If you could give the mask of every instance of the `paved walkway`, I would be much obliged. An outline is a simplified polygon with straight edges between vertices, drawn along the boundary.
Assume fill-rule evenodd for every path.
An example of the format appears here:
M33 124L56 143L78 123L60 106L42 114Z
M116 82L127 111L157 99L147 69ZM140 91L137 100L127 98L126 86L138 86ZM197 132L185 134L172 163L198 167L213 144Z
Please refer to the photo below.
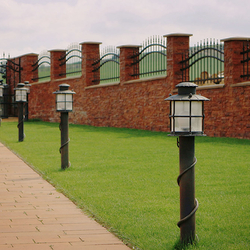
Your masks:
M54 187L44 180L18 157L0 143L0 250L8 249L29 250L79 250L128 250L130 249L95 221L89 218L67 198L63 195L56 191Z

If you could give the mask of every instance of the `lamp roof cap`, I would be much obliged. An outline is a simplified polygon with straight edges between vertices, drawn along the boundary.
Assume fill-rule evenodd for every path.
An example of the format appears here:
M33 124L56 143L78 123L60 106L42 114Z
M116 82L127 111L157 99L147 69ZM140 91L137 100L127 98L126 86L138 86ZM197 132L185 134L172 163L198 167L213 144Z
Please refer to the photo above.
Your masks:
M179 95L183 95L196 94L196 87L198 87L198 85L197 85L192 82L181 82L183 83L179 83L179 84L175 86L178 88L178 93Z
M16 88L13 90L21 90L28 91L28 88L26 88L24 83L18 83Z
M68 90L70 86L69 84L63 83L64 84L60 84L59 87L60 90Z
M209 99L203 96L195 94L189 95L181 95L177 94L179 95L174 95L169 97L164 100L169 101L209 101Z
M65 83L59 85L59 90L57 90L54 92L52 93L55 94L61 94L59 93L68 94L76 94L73 90L69 90L70 85Z
M165 100L170 101L209 101L209 99L203 96L199 95L196 94L196 87L198 87L199 86L191 82L182 82L175 86L178 88L178 94L176 95L171 96L165 99Z
M176 85L177 88L181 88L185 87L186 88L191 88L189 87L194 88L198 87L199 86L192 82L182 82Z
M23 83L18 83L17 86L17 88L21 88L25 86L25 84Z

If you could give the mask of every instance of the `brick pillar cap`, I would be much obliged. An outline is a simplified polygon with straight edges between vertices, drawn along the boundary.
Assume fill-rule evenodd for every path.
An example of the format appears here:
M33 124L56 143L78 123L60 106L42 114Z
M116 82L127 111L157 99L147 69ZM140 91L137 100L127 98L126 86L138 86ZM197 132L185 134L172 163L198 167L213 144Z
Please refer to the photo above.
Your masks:
M53 50L48 50L48 52L63 52L67 50L64 49L51 49Z
M19 56L15 58L19 58L25 56L38 56L40 54L32 53L27 53L29 54L24 54L20 56ZM5 58L8 59L10 58ZM14 58L13 57L13 59L14 59Z
M232 38L227 38L219 40L222 42L231 41L249 41L250 39L250 37L230 37Z
M183 36L184 37L188 37L193 36L193 34L181 33L173 33L165 35L162 37L179 37Z
M84 42L80 43L80 45L87 44L91 44L96 45L100 44L99 45L103 43L101 42L87 41L88 42Z
M123 48L139 48L143 46L139 45L120 45L122 46L117 46L117 48L120 48L118 49Z

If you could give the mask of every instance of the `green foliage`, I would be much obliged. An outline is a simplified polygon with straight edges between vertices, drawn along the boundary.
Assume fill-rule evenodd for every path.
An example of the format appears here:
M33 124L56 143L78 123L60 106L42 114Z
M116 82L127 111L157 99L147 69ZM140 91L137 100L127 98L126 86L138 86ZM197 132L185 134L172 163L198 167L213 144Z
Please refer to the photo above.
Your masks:
M216 138L202 137L196 138L196 156L198 160L196 167L196 196L200 205L196 215L196 226L197 240L195 245L183 246L179 244L179 229L176 224L179 219L179 188L176 181L178 174L178 149L176 145L176 138L170 137L165 133L126 129L110 128L101 128L78 125L70 125L70 155L71 167L64 171L60 170L60 132L57 124L34 121L24 123L24 127L26 136L24 142L18 142L16 123L12 122L3 122L0 128L0 140L13 150L38 171L60 191L64 193L81 208L91 216L136 249L146 250L185 249L250 249L249 231L250 227L249 211L249 191L250 141L226 138Z

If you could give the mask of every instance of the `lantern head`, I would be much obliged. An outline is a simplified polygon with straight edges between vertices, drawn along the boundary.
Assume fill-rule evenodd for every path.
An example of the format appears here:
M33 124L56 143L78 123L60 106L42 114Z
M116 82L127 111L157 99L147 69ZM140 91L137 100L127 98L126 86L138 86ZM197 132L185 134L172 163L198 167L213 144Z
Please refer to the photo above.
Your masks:
M59 85L59 90L53 93L56 94L56 108L57 112L72 112L73 108L73 94L75 94L75 92L71 90L69 90L69 86L71 85L66 84L63 84Z
M25 84L23 83L18 83L17 86L18 87L14 89L15 91L15 96L16 102L27 102L27 94L28 90L29 89L25 88Z
M178 88L178 94L169 97L164 100L170 101L170 112L169 116L170 120L170 126L171 134L169 135L176 136L204 136L204 101L209 101L209 99L200 95L196 95L196 87L199 87L195 84L190 82L183 82L175 86Z
M3 97L3 89L4 89L3 85L0 85L0 97Z

